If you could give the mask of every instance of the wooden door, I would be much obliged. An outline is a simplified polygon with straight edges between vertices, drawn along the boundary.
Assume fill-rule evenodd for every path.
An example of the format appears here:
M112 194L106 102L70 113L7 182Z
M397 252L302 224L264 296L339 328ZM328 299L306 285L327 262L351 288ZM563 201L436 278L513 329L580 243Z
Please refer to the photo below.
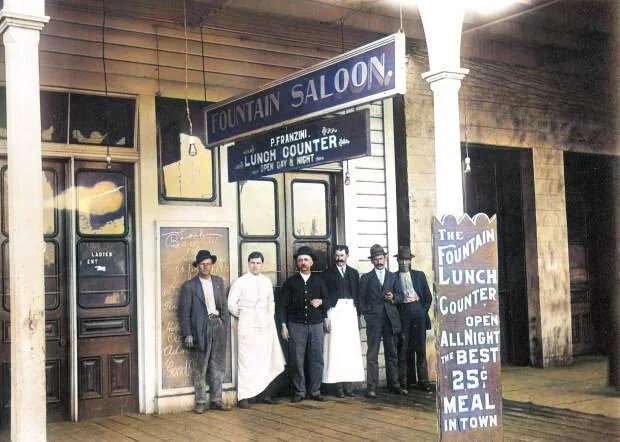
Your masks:
M502 362L514 365L527 365L529 361L529 332L527 303L528 299L525 269L525 240L523 222L523 205L521 195L521 156L526 152L516 149L470 148L469 151L471 159L471 172L464 176L465 210L471 217L477 213L485 213L489 216L497 214L498 240L499 307L500 313L501 354Z
M67 419L69 415L69 402L68 385L70 366L68 360L69 336L67 308L66 215L64 208L66 181L66 166L63 162L44 160L43 165L44 235L45 246L44 259L46 366L47 420L54 421ZM1 218L0 241L1 245L0 264L2 275L2 304L0 309L1 333L2 339L0 345L0 388L2 413L1 422L10 422L10 309L8 230L8 172L6 159L0 159L0 172L1 188L0 210Z
M76 196L76 278L77 342L78 414L80 420L107 415L121 415L125 413L138 411L138 367L134 245L133 192L133 165L115 164L108 170L102 163L76 162L75 174Z

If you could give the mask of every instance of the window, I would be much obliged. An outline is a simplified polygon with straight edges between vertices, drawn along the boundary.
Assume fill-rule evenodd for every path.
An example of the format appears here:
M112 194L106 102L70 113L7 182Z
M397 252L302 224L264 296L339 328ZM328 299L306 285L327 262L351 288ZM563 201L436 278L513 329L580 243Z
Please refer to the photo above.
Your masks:
M187 116L185 99L157 98L156 105L156 112L158 137L159 182L161 199L175 201L197 201L212 202L216 200L216 156L214 150L206 148L206 135L203 111L205 103L201 101L189 101L193 140L195 145L191 146L190 130Z
M135 114L136 106L135 99L81 94L65 92L40 91L41 109L41 141L68 144L95 145L128 148L133 148L135 144ZM0 138L6 139L7 134L6 107L6 88L2 87L0 91Z
M83 170L78 172L76 177L78 208L78 231L81 236L98 235L115 235L124 236L127 231L127 204L126 200L127 178L123 173L94 170Z
M276 216L276 204L277 198L276 194L275 181L269 180L249 180L239 182L239 203L240 225L240 234L243 236L273 236L277 234L276 225L277 221Z

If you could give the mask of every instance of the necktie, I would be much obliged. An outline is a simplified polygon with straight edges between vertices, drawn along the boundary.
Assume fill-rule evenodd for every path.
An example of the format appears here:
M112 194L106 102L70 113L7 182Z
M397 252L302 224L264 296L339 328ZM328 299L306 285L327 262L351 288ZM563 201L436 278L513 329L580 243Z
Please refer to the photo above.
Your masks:
M344 277L345 271L344 267L339 267L339 270L342 277Z

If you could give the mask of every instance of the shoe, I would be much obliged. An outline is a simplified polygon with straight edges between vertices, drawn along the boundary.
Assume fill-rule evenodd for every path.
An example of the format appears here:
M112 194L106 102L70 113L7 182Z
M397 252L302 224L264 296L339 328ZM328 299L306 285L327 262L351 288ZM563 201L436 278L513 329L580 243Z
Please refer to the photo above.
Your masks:
M224 411L231 411L231 407L228 406L222 403L222 402L217 401L215 402L211 402L210 404L210 408L211 410Z
M294 396L291 398L291 402L294 403L298 403L302 401L303 399L303 397L301 396Z
M342 389L338 389L336 395L336 397L340 398L344 398L345 396L345 394L343 390Z
M262 402L266 404L272 405L276 405L280 403L279 401L269 396L267 396L263 398Z
M432 385L429 383L431 382L422 382L418 384L418 388L423 391L427 392L431 392L432 390Z
M353 391L345 390L344 393L347 397L355 397L355 393L354 395Z
M249 409L250 407L250 405L247 399L243 399L238 402L237 406L242 409Z
M391 392L398 395L408 395L408 390L405 389L400 387L393 387L389 390L393 391Z
M326 401L327 399L319 394L317 395L310 396L310 399L315 401L322 402Z
M194 412L198 414L202 414L205 413L206 409L205 404L203 403L199 403L198 405L197 403L194 409Z
M376 392L373 390L368 390L367 395L368 398L375 399L377 396Z

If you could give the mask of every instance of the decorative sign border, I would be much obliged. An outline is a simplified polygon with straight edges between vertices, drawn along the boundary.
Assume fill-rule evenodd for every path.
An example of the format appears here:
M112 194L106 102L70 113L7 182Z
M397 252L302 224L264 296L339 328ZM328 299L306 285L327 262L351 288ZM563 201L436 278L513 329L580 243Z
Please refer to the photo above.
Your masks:
M298 72L250 93L210 106L205 109L205 119L207 147L230 142L236 139L301 120L315 117L398 94L404 94L406 90L406 68L405 37L403 33L397 33L384 38Z

